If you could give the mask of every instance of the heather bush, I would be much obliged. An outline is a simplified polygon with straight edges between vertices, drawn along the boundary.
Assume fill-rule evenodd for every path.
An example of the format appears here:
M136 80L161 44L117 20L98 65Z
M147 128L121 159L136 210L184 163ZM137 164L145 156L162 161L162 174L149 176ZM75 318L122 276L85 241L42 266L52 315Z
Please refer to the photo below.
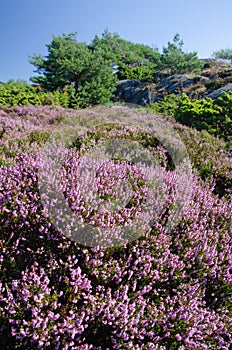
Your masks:
M15 157L19 154L26 151L33 152L33 150L36 146L36 144L43 144L47 139L52 130L57 124L73 115L74 111L70 109L65 109L59 106L25 106L5 107L0 110L0 131L1 135L0 140L0 162L3 166L13 162Z
M0 186L1 264L2 278L0 286L1 316L1 347L5 349L97 349L230 349L232 344L231 283L231 266L232 198L230 192L220 197L214 194L214 184L207 181L203 182L197 174L193 174L181 210L181 218L170 228L167 224L179 201L178 187L185 185L186 177L178 173L177 167L158 138L136 125L130 125L130 120L140 120L135 111L128 109L95 109L71 113L63 109L53 110L35 108L34 114L19 107L17 115L16 110L10 110L12 120L16 120L15 129L26 115L26 124L21 125L21 131L10 129L11 136L20 132L25 135L33 135L36 130L43 131L27 151L19 151L11 165L0 167ZM40 181L44 171L52 192L57 185L64 195L64 199L81 223L90 225L108 239L117 238L119 243L123 227L129 227L138 218L150 224L144 226L144 231L132 239L124 239L121 244L93 245L80 244L77 240L68 238L59 228L59 221L67 222L65 217L68 213L64 207L59 207L60 196L50 197L58 225L51 219L43 198L47 193L41 192ZM51 132L58 123L57 118L66 115L62 129L71 125L77 134L71 144L62 151L62 165L57 177L49 169L44 155L47 151L42 135ZM108 162L102 157L101 144L113 154ZM115 113L127 119L127 125L120 124L111 118ZM150 197L159 210L144 210ZM38 115L45 115L37 121L37 129L33 128L36 109ZM98 147L98 158L85 158ZM138 153L142 147L141 156L147 160L142 166L138 160ZM121 144L120 152L110 145L111 140L115 146ZM180 127L186 139L191 133ZM159 117L147 115L149 123L154 119ZM156 167L152 167L150 161L155 157ZM75 127L81 120L81 131ZM126 180L130 188L123 187ZM127 200L123 205L121 196Z
M197 171L198 174L203 181L209 182L213 181L215 185L213 192L221 197L226 195L226 193L231 193L232 185L232 158L227 151L228 146L222 139L216 138L204 130L200 132L194 129L175 123L175 126L179 133L181 138L185 144L193 166Z
M208 182L213 181L215 185L214 189L214 193L220 196L224 196L228 191L231 192L232 184L232 159L228 152L230 144L221 138L215 137L205 130L198 131L196 128L191 128L180 124L175 121L175 118L169 117L169 121L173 123L174 127L178 132L183 142L185 143L192 165L197 171L198 176L204 181ZM174 95L168 95L162 100L154 104L148 113L153 112L161 113L165 115L174 114L176 109L181 98ZM226 95L222 98L227 99ZM222 99L217 103L221 103Z

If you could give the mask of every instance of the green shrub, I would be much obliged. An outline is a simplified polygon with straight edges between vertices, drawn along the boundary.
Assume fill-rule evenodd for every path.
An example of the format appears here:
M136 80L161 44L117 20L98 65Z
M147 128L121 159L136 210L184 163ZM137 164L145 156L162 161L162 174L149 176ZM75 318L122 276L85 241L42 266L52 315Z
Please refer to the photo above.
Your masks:
M182 95L180 103L174 113L176 120L183 124L196 128L198 130L206 130L211 134L217 137L221 137L228 141L232 138L232 94L225 93L224 95L216 100L208 99L195 100L191 101L186 95Z
M50 135L48 131L40 130L34 130L30 132L29 137L30 143L35 142L40 145L44 143L48 140Z
M34 105L41 105L42 103L39 95L37 90L31 86L26 84L22 84L18 85L14 83L10 82L9 83L3 84L0 85L0 105L7 106L20 106L33 104Z
M154 68L152 64L148 62L144 62L144 64L138 64L140 65L134 67L127 65L122 65L117 75L118 75L118 79L136 79L142 81L146 81L151 80L152 82L154 73Z
M58 90L53 92L49 92L41 91L40 89L30 85L26 83L19 84L13 81L9 81L8 83L4 84L0 84L0 105L9 107L14 106L37 105L59 105L65 108L68 107L76 107L76 103L75 105L72 92L72 86L66 89L62 92Z
M226 143L222 139L216 138L204 130L200 131L195 130L177 123L175 123L175 127L180 135L180 137L185 144L186 148L192 164L193 168L197 170L198 175L200 176L202 180L208 182L212 180L215 184L214 193L220 196L220 197L224 196L227 192L231 192L232 186L232 164L230 156L226 152L227 147Z
M152 104L152 105L147 109L153 113L155 113L162 114L166 116L171 115L173 116L175 113L180 103L181 99L181 97L174 94L169 94L165 96L164 97L164 98Z
M159 113L167 116L168 115L174 116L176 120L182 124L195 128L200 131L205 130L211 135L222 138L230 144L232 141L232 93L224 93L222 96L215 100L209 98L192 100L185 94L178 96L173 94L167 95L161 100L152 104L153 105L147 109L153 113Z

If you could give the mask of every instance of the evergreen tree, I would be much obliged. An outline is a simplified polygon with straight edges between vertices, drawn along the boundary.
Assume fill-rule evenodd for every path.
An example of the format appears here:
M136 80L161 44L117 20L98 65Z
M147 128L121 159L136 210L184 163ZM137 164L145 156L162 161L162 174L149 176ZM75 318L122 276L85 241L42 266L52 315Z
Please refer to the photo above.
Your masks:
M107 60L110 60L112 65L117 73L118 79L132 79L147 80L152 79L154 74L157 70L160 64L160 54L158 53L158 49L153 48L147 45L133 43L127 40L122 39L118 34L113 34L106 30L105 30L101 38L96 35L91 44L91 48L96 52L100 52L103 57Z
M113 73L113 69L109 61L103 58L99 51L94 51L85 43L76 41L76 32L71 34L53 37L52 42L47 45L48 55L44 57L35 54L30 58L29 62L35 66L38 76L30 78L32 82L40 86L47 91L64 90L70 86L74 88L67 90L72 92L72 102L73 100L73 89L77 105L84 107L95 104L109 101L115 88L116 82L116 78Z
M186 53L183 50L183 44L184 46L183 39L182 41L178 32L174 37L172 42L168 42L167 47L163 47L163 51L161 57L161 68L168 70L172 74L177 74L189 73L193 72L196 73L200 72L203 64L198 58L196 52L192 52Z
M229 49L224 49L214 52L213 56L217 59L220 59L228 61L231 63L232 63L232 49L227 48Z

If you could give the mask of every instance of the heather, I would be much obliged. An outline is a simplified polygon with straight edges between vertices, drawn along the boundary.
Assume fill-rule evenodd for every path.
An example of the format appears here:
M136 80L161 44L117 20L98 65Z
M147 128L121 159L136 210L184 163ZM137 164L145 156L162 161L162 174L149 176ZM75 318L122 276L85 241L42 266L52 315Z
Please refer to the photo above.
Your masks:
M191 162L200 178L204 181L208 182L213 181L214 185L213 193L222 197L227 193L231 192L232 184L232 159L228 151L228 144L222 139L216 138L212 136L204 130L200 131L184 126L174 122L175 128L180 132L180 136L186 146Z
M1 154L0 179L1 268L2 274L0 289L1 311L1 348L8 349L193 349L230 349L232 344L231 283L231 237L232 227L231 158L225 151L226 145L223 140L216 139L205 131L200 132L154 114L125 107L110 108L100 107L80 111L49 106L8 107L0 111L0 121L2 128L0 143Z
M24 151L34 152L33 151L37 144L41 144L47 140L52 129L53 128L66 117L73 115L73 110L65 109L59 106L35 106L31 105L29 106L25 106L5 107L0 110L0 123L1 127L0 132L0 164L5 165L12 162L16 156Z

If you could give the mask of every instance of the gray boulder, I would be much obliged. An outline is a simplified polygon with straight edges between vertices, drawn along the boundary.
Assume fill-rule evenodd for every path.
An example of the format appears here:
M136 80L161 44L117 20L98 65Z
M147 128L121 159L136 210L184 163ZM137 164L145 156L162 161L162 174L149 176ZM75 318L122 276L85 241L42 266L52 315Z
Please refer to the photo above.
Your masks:
M151 104L153 102L153 98L156 92L151 89L148 89L149 83L145 83L135 80L130 79L132 80L127 79L129 80L123 80L118 82L115 94L115 101L123 101L128 103L141 105L143 106Z
M228 83L228 84L214 91L207 96L208 97L212 99L216 99L222 95L224 91L225 92L232 92L232 83Z
M186 74L183 74L179 75L173 75L166 78L160 82L157 86L158 91L166 90L164 91L167 93L179 93L183 92L188 88L197 84L205 84L205 82L209 80L209 79L205 77L199 76L190 77L190 76Z

